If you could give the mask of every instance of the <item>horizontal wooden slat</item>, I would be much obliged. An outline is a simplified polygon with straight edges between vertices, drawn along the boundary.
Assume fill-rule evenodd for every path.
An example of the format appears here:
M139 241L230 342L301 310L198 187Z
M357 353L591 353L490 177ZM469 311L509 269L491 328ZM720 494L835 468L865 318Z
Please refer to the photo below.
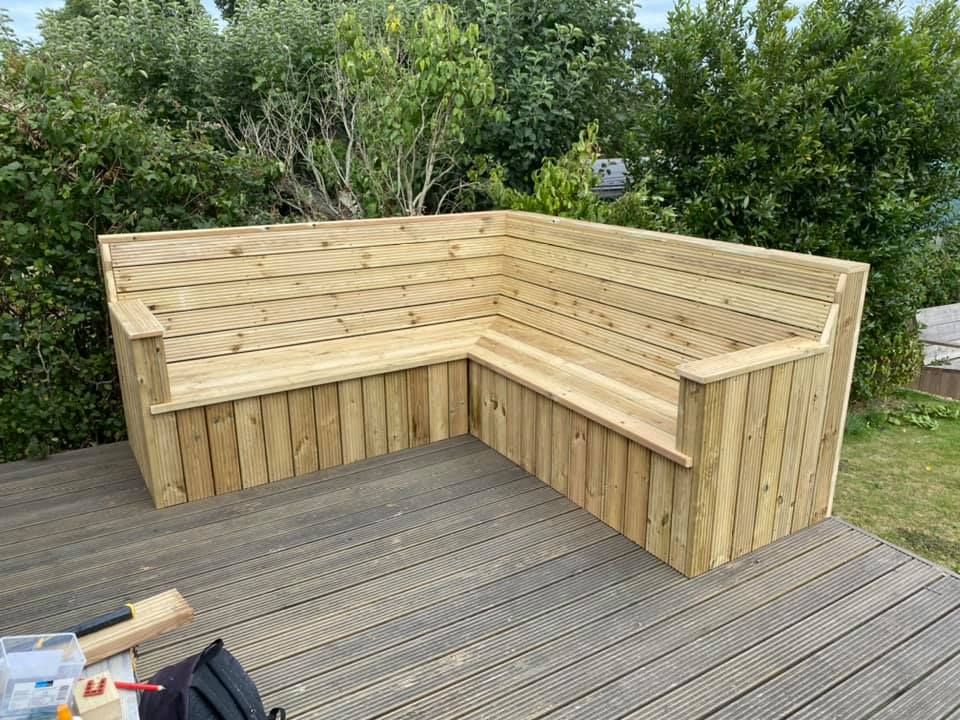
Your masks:
M488 320L468 320L352 338L331 340L289 347L175 363L169 367L172 401L151 406L154 413L162 413L206 404L356 378L465 358L468 349L488 324Z
M241 328L264 326L301 320L351 314L370 311L498 294L500 287L500 276L485 276L347 292L319 294L293 298L183 311L158 313L157 318L163 326L167 338Z
M681 325L667 322L632 311L625 310L599 302L593 297L567 293L509 277L503 277L502 291L507 297L554 312L634 338L650 344L653 349L664 348L695 358L707 357L747 347L747 344L689 329Z
M209 241L216 239L235 237L251 238L260 237L272 239L281 236L319 230L329 238L346 236L383 237L385 233L397 232L404 233L426 232L431 228L443 229L462 225L477 229L478 234L503 234L505 213L496 211L477 212L446 215L429 215L413 217L390 217L350 220L310 222L270 225L260 225L149 232L108 234L99 236L99 242L117 247L122 243L132 243L148 241Z
M140 240L118 242L114 237L106 236L102 239L112 247L111 257L115 268L223 258L307 252L429 242L440 240L465 240L502 235L503 222L493 216L456 215L447 217L445 222L393 222L372 227L361 222L337 223L319 223L273 226L258 228L225 228L214 231L178 231L174 233L148 233Z
M687 363L677 367L678 376L702 383L709 383L773 366L815 356L827 352L830 347L815 341L797 338L793 338L767 344L759 347L738 351L721 356Z
M714 338L747 345L756 345L790 336L817 337L817 332L768 319L745 314L731 309L709 305L666 293L661 293L546 265L505 257L503 263L503 272L505 276L570 294L591 299L648 317L656 318L692 331L696 330Z
M672 376L677 365L692 359L690 356L665 348L660 348L609 330L582 322L557 313L514 300L509 297L502 297L499 306L499 316L529 325L554 335L571 340L599 352L619 358L666 376Z
M397 267L317 273L279 278L179 286L173 288L141 291L123 294L122 299L141 298L151 312L158 313L233 305L325 294L393 287L441 281L496 275L500 272L501 259L493 257L406 265Z
M114 271L119 293L191 285L304 275L315 273L365 269L500 255L502 240L496 237L455 241L438 241L414 244L268 255L189 261L167 264L121 268Z
M353 337L413 327L491 316L496 313L498 296L458 300L355 314L246 328L169 339L166 344L168 361L173 362L274 348L340 338Z
M730 243L683 235L595 223L587 221L547 216L540 214L515 211L508 211L506 230L507 234L518 232L517 227L525 222L537 223L542 227L548 227L551 233L568 228L579 230L584 237L618 238L628 241L632 247L642 246L651 250L655 247L646 243L659 242L665 245L685 246L695 251L714 251L746 259L757 259L780 263L788 267L820 269L839 273L864 271L868 266L864 263L833 258L758 247L744 244Z
M748 314L788 323L800 327L819 331L823 326L830 304L827 300L812 299L683 271L636 263L632 263L583 250L572 250L541 243L511 238L504 251L507 256L636 286L661 293L674 295L709 305L730 308Z

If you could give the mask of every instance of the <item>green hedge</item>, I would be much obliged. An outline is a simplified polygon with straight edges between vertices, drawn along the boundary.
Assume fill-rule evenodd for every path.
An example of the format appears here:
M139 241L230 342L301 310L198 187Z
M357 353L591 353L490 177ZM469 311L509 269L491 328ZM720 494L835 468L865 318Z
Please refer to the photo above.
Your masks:
M0 379L0 462L123 437L124 433L95 242L97 233L242 223L256 218L270 203L271 172L238 156L228 157L189 134L156 126L139 110L107 103L101 94L67 69L11 52L0 69Z

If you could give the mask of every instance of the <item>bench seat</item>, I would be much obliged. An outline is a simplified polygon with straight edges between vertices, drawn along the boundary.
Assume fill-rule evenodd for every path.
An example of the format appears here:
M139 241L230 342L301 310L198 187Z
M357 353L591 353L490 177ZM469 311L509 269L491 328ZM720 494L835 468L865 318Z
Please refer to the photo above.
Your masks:
M393 371L463 359L472 359L606 426L685 466L690 459L676 448L678 381L511 320L484 318L269 349L168 364L171 400L151 407L155 414L186 409Z
M487 319L475 319L340 339L323 341L168 364L171 401L152 405L155 414L305 387L466 358L468 350L491 321Z

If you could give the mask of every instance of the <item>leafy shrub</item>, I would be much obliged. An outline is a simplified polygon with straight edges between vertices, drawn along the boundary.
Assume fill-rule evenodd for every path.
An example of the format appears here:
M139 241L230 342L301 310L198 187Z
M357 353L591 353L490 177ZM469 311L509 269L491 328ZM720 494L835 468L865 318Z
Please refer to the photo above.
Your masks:
M272 176L245 156L228 157L191 135L154 126L143 111L113 103L81 78L37 54L29 58L12 51L0 69L0 375L0 461L120 438L124 433L95 244L96 233L241 223L257 218Z
M493 67L502 117L488 123L473 149L488 154L504 168L503 180L512 186L528 189L532 172L538 168L545 157L560 157L576 140L579 132L590 122L599 118L602 137L618 141L630 112L629 100L635 85L628 57L641 33L632 19L633 7L628 0L541 0L537 2L490 0L454 0L465 20L479 24L482 43L488 48Z
M143 107L155 117L168 119L180 124L212 115L217 101L216 91L221 67L221 39L214 21L198 0L87 0L80 9L68 7L63 11L47 11L42 14L41 27L45 55L71 73L80 72L99 83L103 96L115 102Z
M532 173L532 191L528 193L507 187L502 167L493 169L488 187L491 196L498 207L657 230L672 230L676 224L673 210L663 204L663 198L652 194L644 181L633 183L630 191L611 202L600 199L594 191L600 179L594 167L600 152L597 141L598 125L592 122L581 134L578 140L562 157L545 159L540 168Z
M800 14L783 0L760 0L753 9L743 0L708 0L699 8L682 1L671 14L669 27L658 41L650 71L661 87L656 99L639 114L632 172L650 171L689 232L714 238L869 262L872 266L855 378L855 393L861 397L882 395L914 376L921 358L912 319L925 292L916 277L921 252L960 187L960 34L956 2L944 0L916 10L908 23L892 0L813 0Z

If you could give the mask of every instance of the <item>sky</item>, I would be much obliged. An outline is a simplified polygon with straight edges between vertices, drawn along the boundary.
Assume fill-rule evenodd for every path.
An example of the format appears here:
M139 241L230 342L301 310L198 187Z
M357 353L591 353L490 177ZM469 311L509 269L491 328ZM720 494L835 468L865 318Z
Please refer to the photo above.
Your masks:
M25 39L37 39L36 22L37 13L42 9L59 7L63 4L62 0L0 0L0 9L5 9L12 19L14 30L19 37ZM665 27L667 12L673 5L673 0L648 0L636 11L636 16L641 25L649 29L657 29ZM216 15L216 10L212 0L204 0L204 5Z

